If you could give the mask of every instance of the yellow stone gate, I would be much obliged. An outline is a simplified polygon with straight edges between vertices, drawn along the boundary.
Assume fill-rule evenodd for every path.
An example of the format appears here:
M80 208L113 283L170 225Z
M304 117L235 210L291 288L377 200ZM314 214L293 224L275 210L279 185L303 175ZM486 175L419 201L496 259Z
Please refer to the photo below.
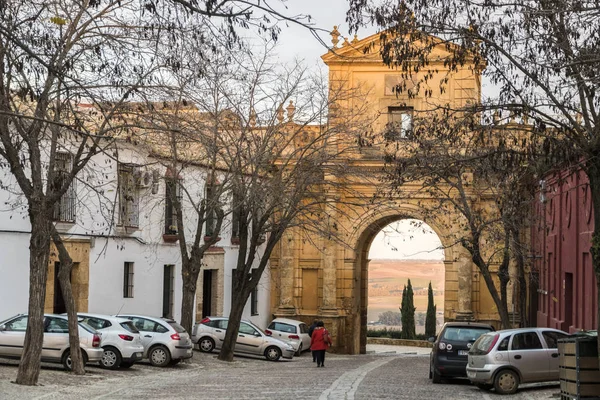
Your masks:
M351 354L365 353L367 316L369 249L374 238L381 229L399 219L412 218L425 221L438 235L445 249L445 298L443 306L445 320L468 320L490 322L498 326L499 319L489 292L466 250L452 241L451 220L457 215L441 215L426 218L421 207L429 199L409 197L378 202L367 211L365 206L333 217L347 234L344 238L344 244L323 238L306 240L298 230L292 229L286 232L271 260L271 309L274 316L300 319L310 324L314 318L322 319L333 335L335 351ZM421 85L419 92L424 94L427 88L420 76L411 76L383 65L377 49L380 36L374 35L362 40L345 41L338 48L339 34L336 29L332 32L334 49L322 57L329 70L330 92L344 87L350 89L362 88L365 95L360 101L367 105L373 121L373 132L383 132L387 123L396 123L401 128L407 113L428 111L438 104L451 104L463 106L480 98L480 72L467 65L451 74L444 65L444 58L448 53L444 46L440 46L428 67L433 76L428 80L433 86L437 85L442 74L450 74L447 90L438 96L408 95L408 91L416 85ZM361 194L355 201L376 196L378 188L369 182L361 182L360 176L381 171L383 148L375 139L356 159L344 160L356 174L352 192ZM365 54L363 48L375 44L374 50ZM352 103L343 105L352 109ZM349 205L352 199L344 198Z

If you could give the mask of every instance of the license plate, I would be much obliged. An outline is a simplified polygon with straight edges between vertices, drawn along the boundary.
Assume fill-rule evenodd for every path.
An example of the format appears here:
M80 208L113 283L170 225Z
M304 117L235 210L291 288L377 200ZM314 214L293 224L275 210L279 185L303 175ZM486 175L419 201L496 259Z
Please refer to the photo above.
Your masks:
M458 355L462 355L464 356L468 355L468 350L458 350Z

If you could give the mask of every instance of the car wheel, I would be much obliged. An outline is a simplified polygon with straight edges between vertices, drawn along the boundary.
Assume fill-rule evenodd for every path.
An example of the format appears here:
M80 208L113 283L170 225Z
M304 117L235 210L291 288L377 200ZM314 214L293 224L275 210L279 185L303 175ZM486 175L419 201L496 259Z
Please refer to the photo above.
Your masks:
M198 342L199 347L200 351L209 353L213 351L215 347L215 343L214 340L208 337L202 337Z
M435 384L440 383L442 379L442 378L441 374L438 373L436 369L432 366L432 370L431 372L432 378L432 382Z
M517 374L512 370L504 369L497 373L494 382L494 387L497 393L502 394L513 394L517 391L519 383L519 378Z
M477 383L479 384L475 384L475 386L482 390L488 391L492 389L493 387L493 385L489 384Z
M134 365L134 363L132 362L123 362L120 364L120 368L123 369L127 369Z
M272 361L276 361L280 359L282 353L280 349L279 348L274 346L270 346L265 350L265 354L264 354L267 360Z
M296 353L295 352L295 356L300 356L302 352L303 348L303 346L301 342Z
M66 370L71 371L72 369L72 360L70 354L70 349L67 349L63 354L63 356L61 362ZM84 368L87 363L88 359L88 357L85 351L81 349L81 351L83 359Z
M168 365L171 361L171 357L170 353L168 349L162 346L156 346L150 350L149 355L149 359L152 365L158 367L164 367Z
M110 369L118 369L122 361L122 357L120 353L116 348L112 347L105 347L100 364L103 368Z

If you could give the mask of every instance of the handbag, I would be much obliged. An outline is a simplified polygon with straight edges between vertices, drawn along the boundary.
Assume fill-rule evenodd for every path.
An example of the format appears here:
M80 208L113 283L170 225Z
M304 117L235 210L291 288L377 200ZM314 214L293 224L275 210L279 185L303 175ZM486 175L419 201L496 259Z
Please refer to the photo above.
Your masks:
M330 335L328 331L326 330L324 330L323 335L323 341L329 346L333 345L332 344L332 340Z

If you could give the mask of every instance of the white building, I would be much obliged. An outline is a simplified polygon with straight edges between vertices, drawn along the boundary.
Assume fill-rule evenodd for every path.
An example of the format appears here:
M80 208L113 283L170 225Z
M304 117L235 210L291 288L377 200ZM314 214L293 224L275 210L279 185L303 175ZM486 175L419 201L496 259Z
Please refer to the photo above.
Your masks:
M166 197L167 186L164 178L169 170L141 146L119 143L113 150L95 156L85 169L79 173L74 187L64 195L54 213L57 225L75 263L72 276L73 289L78 310L104 314L135 313L157 316L171 316L179 321L181 312L182 285L180 248L170 230L174 224L170 205ZM0 304L0 321L15 314L27 312L29 288L29 248L30 228L26 203L8 169L0 167L0 281L0 292L3 300ZM198 282L196 300L196 318L208 315L229 315L231 301L231 271L236 266L238 245L232 234L230 213L220 235L221 239L205 256ZM244 318L251 320L259 326L266 327L271 317L269 305L270 281L267 269L244 311ZM58 258L53 249L50 258L45 312L64 312L64 306L55 274ZM179 174L180 181L187 192L194 196L204 196L207 190L205 170L198 166L184 168ZM184 212L188 241L193 240L195 221L193 212ZM64 168L70 168L70 154L62 151L59 155ZM183 201L189 211L189 205L184 195Z

